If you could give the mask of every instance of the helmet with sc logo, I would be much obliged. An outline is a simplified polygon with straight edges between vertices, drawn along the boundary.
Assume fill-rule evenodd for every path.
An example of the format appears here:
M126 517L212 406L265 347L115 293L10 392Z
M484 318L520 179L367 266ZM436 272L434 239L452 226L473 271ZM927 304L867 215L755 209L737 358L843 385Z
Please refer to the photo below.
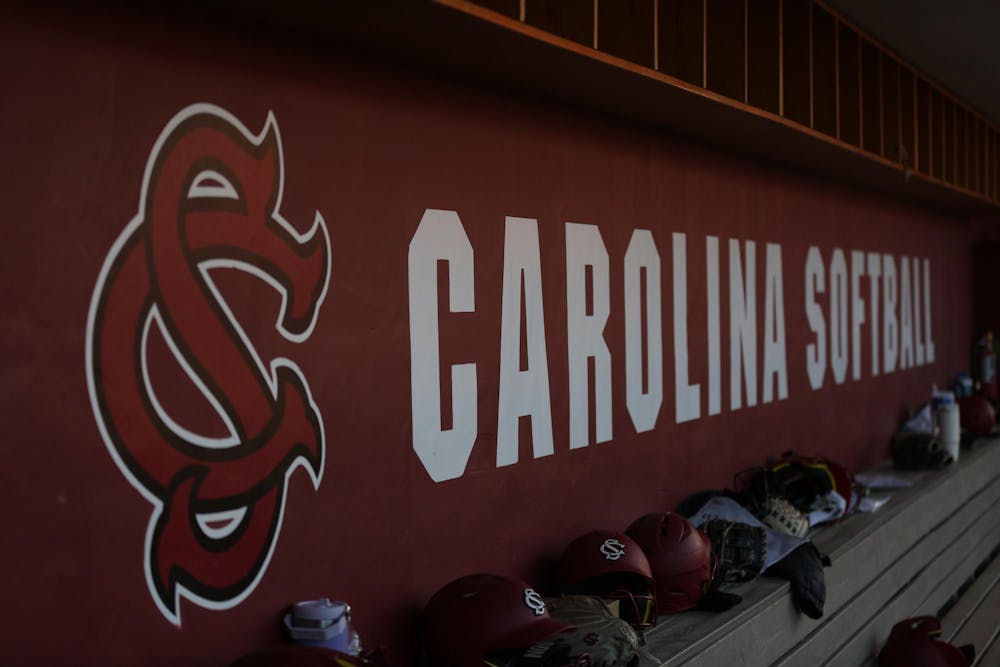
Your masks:
M491 655L528 648L575 627L551 619L541 597L532 587L521 581L498 575L485 573L465 576L442 587L431 599L424 610L424 643L427 656L427 664L436 667L483 667Z
M586 594L619 601L619 616L636 628L645 628L656 624L656 600L653 577L649 562L639 545L627 535L611 530L596 530L581 536L570 543L556 567L556 576L560 590L563 594Z

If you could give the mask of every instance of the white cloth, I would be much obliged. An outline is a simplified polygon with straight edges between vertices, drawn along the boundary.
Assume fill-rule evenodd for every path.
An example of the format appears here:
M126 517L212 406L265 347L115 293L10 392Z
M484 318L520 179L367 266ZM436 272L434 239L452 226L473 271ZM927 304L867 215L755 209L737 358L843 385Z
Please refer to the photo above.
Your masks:
M837 491L832 491L827 494L819 496L814 501L810 511L807 515L810 527L826 522L836 520L844 516L847 506L846 500Z

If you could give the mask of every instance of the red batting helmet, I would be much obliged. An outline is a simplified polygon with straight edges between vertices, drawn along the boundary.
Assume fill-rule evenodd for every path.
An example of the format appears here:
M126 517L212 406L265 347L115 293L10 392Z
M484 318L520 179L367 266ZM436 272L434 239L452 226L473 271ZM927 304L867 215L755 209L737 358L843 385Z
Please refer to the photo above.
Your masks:
M937 639L941 631L940 621L932 615L907 619L898 623L892 628L889 638L877 658L877 667L968 667L971 661L963 651L953 645Z
M639 545L627 535L612 530L598 530L583 535L570 543L556 568L556 577L561 591L565 594L584 594L619 600L619 616L636 628L645 628L656 624L656 603L654 581L649 562Z
M707 536L678 514L668 512L647 514L633 522L626 532L639 544L648 559L655 582L657 604L660 611L670 613L686 610L696 606L710 585L712 578L712 563L711 544Z
M990 434L996 421L996 413L988 399L981 395L975 395L962 398L959 404L961 426L967 430L973 437L984 437Z
M540 596L527 583L492 574L476 574L463 577L446 585L433 596L424 611L424 637L430 665L437 667L482 667L488 653L526 648L575 627L556 621L550 617Z

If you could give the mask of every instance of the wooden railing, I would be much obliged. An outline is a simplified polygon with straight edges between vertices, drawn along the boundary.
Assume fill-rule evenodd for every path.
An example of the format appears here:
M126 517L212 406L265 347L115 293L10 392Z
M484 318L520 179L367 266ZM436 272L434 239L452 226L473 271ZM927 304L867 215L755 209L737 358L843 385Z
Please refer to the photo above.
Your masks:
M774 120L880 162L901 167L907 174L984 202L1000 205L1000 134L996 125L819 0L434 0L440 4L500 25L523 25L531 38L567 46L594 59L645 70L664 84L702 91L718 102Z

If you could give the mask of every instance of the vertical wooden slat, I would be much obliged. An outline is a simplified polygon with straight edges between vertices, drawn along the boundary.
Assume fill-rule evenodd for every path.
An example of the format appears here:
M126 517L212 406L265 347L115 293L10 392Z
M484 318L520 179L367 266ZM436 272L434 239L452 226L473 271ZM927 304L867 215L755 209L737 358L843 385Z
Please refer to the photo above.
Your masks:
M745 101L746 88L745 75L745 44L746 18L744 14L744 3L731 0L707 0L706 29L706 51L707 55L706 88L734 100Z
M967 171L966 169L967 161L965 125L965 118L964 109L956 101L955 108L956 155L956 186L963 189L967 188Z
M708 88L708 0L702 0L701 7L701 88Z
M917 157L916 166L917 171L926 175L931 175L932 171L931 164L931 118L929 109L930 101L930 95L928 83L922 76L916 75L914 79L914 105L915 145Z
M779 0L778 24L779 44L779 115L784 117L785 113L784 98L784 85L785 81L784 68L784 0Z
M994 129L991 123L987 120L987 136L986 140L988 148L986 181L987 187L987 198L992 201L996 200L995 191L995 156L996 146L994 142Z
M942 99L940 90L930 85L928 97L928 113L930 122L929 135L930 170L932 176L943 181L944 176L943 165L943 144L942 139L943 123Z
M856 146L862 146L862 128L861 119L862 103L860 67L860 37L852 27L839 21L837 27L837 84L838 136L841 141Z
M782 0L781 7L781 113L784 117L808 127L812 127L811 106L811 58L810 43L811 39L810 18L811 0Z
M599 48L599 0L593 0L593 25L592 46L595 50Z
M876 155L882 155L882 139L881 76L880 53L876 45L864 37L858 39L859 47L859 62L860 110L861 120L860 127L862 148Z
M834 63L834 98L835 120L836 132L835 136L839 139L841 135L840 122L841 113L840 104L840 21L834 17L834 51L833 55Z
M989 140L991 148L990 152L989 173L989 182L991 190L990 197L992 201L996 202L1000 196L1000 188L998 188L997 153L998 149L997 140L997 133L996 128L991 125L989 136Z
M989 125L984 123L983 134L983 193L988 199L990 195L990 157L992 145L989 139Z
M528 24L548 32L571 40L591 48L595 46L595 20L596 0L530 0L525 2L524 13L524 21Z
M963 105L962 146L964 152L963 163L964 172L965 176L964 181L964 186L966 190L972 190L974 181L973 168L973 159L971 153L971 137L973 125L971 113Z
M901 97L900 114L901 145L905 148L908 156L908 165L911 169L916 167L917 156L916 143L917 135L915 111L915 83L913 71L904 66L900 68L900 93Z
M885 129L884 106L885 88L884 76L883 53L879 49L878 57L879 105L879 154L885 157Z
M956 186L960 186L959 171L959 132L958 128L959 122L959 108L953 99L950 99L951 121L952 147L951 156L953 167L951 171L953 176L952 183Z
M646 67L654 67L656 34L655 0L602 0L597 4L596 27L598 50Z
M927 161L926 174L933 176L934 172L934 120L933 97L932 90L928 84L924 81L925 97L926 102L924 110L924 114L926 118L926 149Z
M900 135L899 108L899 66L896 60L885 55L882 59L883 87L883 151L882 156L890 161L899 162Z
M809 126L815 129L814 104L814 95L815 85L814 81L813 46L813 2L810 0L808 4L809 8L809 28L808 32L809 44Z
M972 119L971 148L972 174L973 172L972 185L973 191L979 192L979 150L980 146L979 137L979 118L973 114Z
M985 196L986 192L988 158L987 160L988 146L986 137L987 125L987 120L983 117L979 117L979 149L978 153L979 157L979 193Z
M859 145L864 146L864 136L864 108L865 98L863 86L862 61L862 46L863 40L859 34L857 41L857 75L858 107Z
M657 0L657 21L658 65L660 71L697 86L704 86L704 12L705 0Z
M838 137L839 114L838 103L838 72L837 43L838 21L829 13L814 3L813 8L812 32L813 40L812 58L813 70L813 128L832 137Z
M747 11L746 20L746 102L751 106L777 114L781 114L780 88L781 84L781 60L780 37L781 3L777 0L748 0L746 4Z
M983 150L984 152L984 144L982 136L982 129L983 123L981 118L977 115L976 120L976 133L975 137L976 141L976 191L982 193L984 181L982 170L984 165Z
M520 12L523 8L523 0L475 0L475 4L512 18L517 18L524 15Z
M976 135L977 141L977 192L984 193L985 177L984 173L985 163L985 151L984 128L984 123L982 118L977 116L977 131Z
M654 63L653 68L659 71L659 4L658 0L651 0L653 7L653 41Z
M749 73L748 50L748 0L743 0L743 94L742 101L747 104L749 100Z
M920 162L922 138L920 132L919 115L918 80L919 78L914 71L912 82L912 93L913 133L913 162L915 171L921 171L921 166Z
M898 71L897 92L898 97L897 99L896 110L898 115L897 122L898 135L897 140L898 154L898 158L900 162L904 161L902 155L906 149L903 144L903 132L902 128L903 122L903 116L902 112L903 106L903 100L902 91L904 86L903 81L903 68L899 67Z
M993 148L993 175L992 179L993 187L993 200L1000 203L1000 134L995 126L992 134Z
M946 137L947 129L945 105L945 97L942 91L938 90L937 93L939 121L939 129L936 135L939 139L937 152L939 168L939 177L943 180L947 181L947 169L948 165L947 158L947 142Z
M991 155L990 164L990 177L989 181L991 189L990 199L996 203L1000 199L1000 172L998 172L998 151L1000 151L1000 145L998 145L998 136L996 127L991 126L990 135Z

